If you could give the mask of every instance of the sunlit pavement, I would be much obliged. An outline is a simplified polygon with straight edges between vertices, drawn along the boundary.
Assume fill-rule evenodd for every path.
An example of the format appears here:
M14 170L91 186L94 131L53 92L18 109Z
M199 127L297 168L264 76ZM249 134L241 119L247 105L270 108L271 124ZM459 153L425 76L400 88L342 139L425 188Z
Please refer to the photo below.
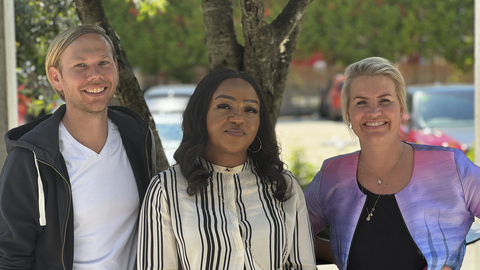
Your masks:
M280 117L276 126L276 132L278 140L282 150L281 155L284 162L289 163L292 155L295 150L303 150L304 154L304 160L318 168L320 168L324 160L330 157L355 151L359 149L359 145L355 139L343 122L337 121L331 121L304 116L305 117Z
M331 264L333 265L321 265L317 266L317 269L322 270L336 270L338 269L335 265Z

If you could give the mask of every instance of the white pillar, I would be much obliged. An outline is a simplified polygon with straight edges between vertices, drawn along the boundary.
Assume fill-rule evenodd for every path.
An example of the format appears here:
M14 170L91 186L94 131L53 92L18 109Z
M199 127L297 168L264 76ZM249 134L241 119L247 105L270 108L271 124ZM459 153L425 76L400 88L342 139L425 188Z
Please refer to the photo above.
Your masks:
M16 126L18 121L17 97L16 88L17 83L15 70L16 68L15 32L14 0L1 0L0 3L0 138L0 167L2 167L6 156L6 150L3 138L4 135L7 130Z
M474 26L474 71L475 95L475 113L474 117L475 121L475 138L474 145L475 153L474 157L476 165L480 165L480 16L480 4L479 0L475 0L475 8L474 15L475 19Z
M475 139L474 143L475 155L474 154L475 163L480 166L480 0L475 0L474 7L475 5L474 16L475 20L474 24L474 67L475 99L475 113L474 117L475 121ZM472 255L475 259L473 263L473 269L480 269L480 241L478 241L474 244L474 247L470 247ZM475 222L480 223L480 219L475 218Z

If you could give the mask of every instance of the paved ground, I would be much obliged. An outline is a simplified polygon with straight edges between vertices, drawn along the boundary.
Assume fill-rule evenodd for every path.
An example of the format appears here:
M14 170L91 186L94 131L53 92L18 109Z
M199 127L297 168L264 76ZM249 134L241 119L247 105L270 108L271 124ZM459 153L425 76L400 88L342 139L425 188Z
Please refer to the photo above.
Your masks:
M289 163L294 149L304 149L306 160L311 163L317 165L319 169L325 159L336 155L343 154L358 150L359 146L352 135L349 132L347 127L341 122L330 121L308 117L297 118L293 117L281 117L278 121L276 127L277 138L282 149L282 157L285 163Z
M282 158L287 164L291 162L291 158L292 154L295 149L303 149L305 155L305 159L309 162L320 168L322 163L326 158L355 151L359 149L359 145L343 123L308 117L297 118L293 117L281 117L277 123L276 130L278 140L282 148ZM467 252L461 270L480 270L480 240L475 243L467 246ZM327 265L323 266L318 266L318 269L323 270L337 269L336 265ZM476 222L480 224L478 218Z

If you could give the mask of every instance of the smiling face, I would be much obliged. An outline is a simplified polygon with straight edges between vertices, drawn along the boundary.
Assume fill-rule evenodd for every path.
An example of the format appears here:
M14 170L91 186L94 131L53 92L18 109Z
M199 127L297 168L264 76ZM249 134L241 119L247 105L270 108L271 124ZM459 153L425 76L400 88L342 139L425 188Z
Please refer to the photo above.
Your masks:
M93 114L106 113L106 109L115 92L118 79L117 67L112 50L105 38L98 34L84 34L73 41L65 50L61 56L58 68L50 67L48 71L52 80L52 84L60 91L64 93L68 113L74 113L79 112Z
M393 80L383 75L375 76L361 76L353 80L351 86L351 92L348 110L348 117L352 125L353 131L359 138L361 144L366 143L377 143L395 139L398 140L398 131L401 121L401 115L403 111L397 96Z
M254 88L244 80L235 78L233 79L228 79L222 82L212 96L206 118L206 123L208 134L208 140L204 150L204 156L208 161L221 166L231 167L239 165L245 162L247 157L247 150L254 140L260 125L260 102Z

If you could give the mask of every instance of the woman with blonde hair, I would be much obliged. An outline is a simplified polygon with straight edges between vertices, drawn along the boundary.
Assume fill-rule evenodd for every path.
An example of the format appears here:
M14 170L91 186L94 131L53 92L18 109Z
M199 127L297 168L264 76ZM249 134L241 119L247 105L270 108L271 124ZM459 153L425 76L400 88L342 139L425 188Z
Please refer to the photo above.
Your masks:
M475 217L480 217L480 168L473 164L461 150L445 147L414 144L401 141L398 134L402 116L406 112L404 79L396 67L387 60L379 57L371 57L352 64L345 71L346 78L342 95L344 121L358 138L361 150L356 152L327 159L305 192L306 199L314 234L330 223L330 246L333 258L339 269L460 269L465 252L465 237ZM322 245L322 241L316 240L318 251Z

